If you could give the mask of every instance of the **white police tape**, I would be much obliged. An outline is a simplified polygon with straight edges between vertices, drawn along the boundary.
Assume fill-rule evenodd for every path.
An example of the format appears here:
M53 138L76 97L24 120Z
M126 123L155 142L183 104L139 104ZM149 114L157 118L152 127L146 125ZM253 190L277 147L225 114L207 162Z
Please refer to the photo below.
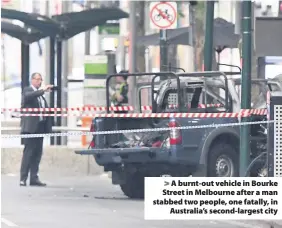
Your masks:
M6 134L2 134L1 137L4 138L32 138L51 137L56 137L61 136L59 137L68 136L73 136L94 135L107 135L112 134L133 133L151 132L168 131L174 129L184 130L193 129L211 128L226 127L240 126L247 125L264 124L278 122L273 120L268 120L266 121L259 121L247 122L233 123L219 124L201 125L183 126L175 127L153 128L138 129L118 130L109 131L87 132L76 132L56 133L32 134L22 134L18 135Z

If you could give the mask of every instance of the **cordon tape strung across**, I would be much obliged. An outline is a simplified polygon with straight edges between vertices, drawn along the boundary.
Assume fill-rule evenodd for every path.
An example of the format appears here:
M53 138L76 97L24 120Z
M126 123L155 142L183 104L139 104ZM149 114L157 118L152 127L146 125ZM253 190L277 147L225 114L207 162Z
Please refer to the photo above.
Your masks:
M237 123L215 124L206 125L192 126L170 127L163 128L143 129L116 130L112 131L89 132L74 132L58 133L36 134L28 134L16 135L2 134L1 137L4 138L29 138L48 137L56 137L61 136L59 137L68 136L72 136L93 135L104 135L111 134L132 133L153 132L164 131L168 131L174 129L185 130L194 129L211 128L239 126L245 125L262 124L273 123L278 122L273 120L269 120L267 121L259 121L247 122Z
M77 111L83 112L88 111L105 111L108 109L105 107L79 107L75 108L30 108L0 109L4 112L18 111L21 112L62 112L64 111L69 113L28 113L20 114L20 116L69 116L71 115L85 117L91 117L96 118L100 117L117 118L234 118L249 117L253 115L267 115L267 109L243 109L239 112L235 113L168 113L128 113L124 114L112 113L70 113ZM29 138L42 137L75 136L105 134L135 133L142 132L146 132L167 131L173 129L177 129L188 130L186 129L212 128L232 126L250 125L255 124L262 124L274 122L275 121L254 121L256 122L233 123L221 124L217 124L194 126L186 126L170 128L137 129L121 130L110 131L92 132L75 132L59 133L37 134L22 134L18 135L4 134L1 135L2 138ZM132 111L135 109L131 106L122 106L118 107L112 106L108 108L111 111ZM220 107L220 104L212 104L208 105L202 105L201 108L210 107ZM152 106L142 106L142 110L152 110ZM172 106L171 108L176 108L176 106Z
M97 118L101 117L116 118L174 118L172 117L179 118L222 118L243 117L248 117L252 115L266 115L267 110L242 110L241 112L235 113L129 113L125 114L109 113L51 113L53 114L45 113L31 113L19 114L19 116L61 116L65 117L69 116L86 117L90 117Z
M83 107L63 108L3 108L2 107L1 112L36 112L40 111L44 112L48 112L52 111L53 112L62 112L81 111L106 111L108 107L98 106L99 107L91 106L85 106L87 107ZM111 111L134 111L134 107L132 106L110 106L109 109ZM217 107L221 107L223 105L219 104L199 104L199 108ZM142 111L148 111L152 110L152 106L143 106L141 107ZM177 108L177 106L175 105L169 105L169 108Z
M14 111L21 112L20 116L66 116L70 116L91 117L95 118L96 117L118 117L127 118L125 117L132 118L151 118L149 117L157 118L172 117L185 118L190 117L188 118L197 117L204 118L237 117L246 117L250 115L267 115L267 109L243 109L237 113L137 113L119 114L115 114L109 113L111 114L99 113L76 113L81 112L102 111L104 112L108 109L105 107L78 107L76 108L28 108L2 109L2 112L10 112ZM131 106L120 106L118 107L112 106L108 108L111 111L134 111L134 108ZM142 106L142 110L151 111L153 107L149 106ZM220 107L220 104L212 104L209 106L201 107L199 108L214 107ZM22 113L24 112L38 112L36 113ZM176 106L172 106L168 108L177 108ZM45 112L57 112L55 113L43 113ZM56 113L58 112L68 112L66 113Z

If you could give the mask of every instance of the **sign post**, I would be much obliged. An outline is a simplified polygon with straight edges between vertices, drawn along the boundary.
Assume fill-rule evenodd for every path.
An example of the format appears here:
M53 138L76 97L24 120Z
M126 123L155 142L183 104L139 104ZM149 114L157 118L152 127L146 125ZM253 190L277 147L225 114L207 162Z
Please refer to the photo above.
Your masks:
M167 71L168 61L168 48L167 37L168 39L167 29L173 29L177 28L177 3L175 2L167 2L163 1L165 2L154 2L150 3L150 17L151 21L150 26L153 29L160 29L160 70L163 71Z
M167 31L165 29L161 29L160 32L160 71L168 71L167 66L168 68L168 53L167 36Z

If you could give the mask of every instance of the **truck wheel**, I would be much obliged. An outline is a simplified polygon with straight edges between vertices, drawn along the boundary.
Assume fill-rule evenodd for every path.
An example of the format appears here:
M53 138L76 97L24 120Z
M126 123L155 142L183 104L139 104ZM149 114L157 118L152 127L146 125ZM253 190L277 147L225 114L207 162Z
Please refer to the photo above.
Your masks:
M139 173L135 173L137 174L130 175L127 179L125 184L121 184L120 187L124 194L128 197L134 199L143 199L144 197L144 180L145 176Z
M211 177L238 177L239 175L239 156L238 154L232 145L228 144L219 143L211 148L208 158L208 176Z

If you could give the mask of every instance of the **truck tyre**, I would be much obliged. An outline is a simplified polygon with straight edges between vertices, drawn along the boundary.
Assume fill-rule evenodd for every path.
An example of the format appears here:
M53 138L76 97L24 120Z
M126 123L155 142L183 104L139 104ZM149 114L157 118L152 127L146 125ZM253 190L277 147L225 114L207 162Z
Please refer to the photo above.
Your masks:
M120 187L124 194L128 197L134 199L143 199L144 197L144 180L145 176L139 173L135 173L135 174L130 175L126 178L126 182L125 183L120 185Z
M236 151L236 150L233 145L222 143L218 143L211 148L209 152L208 161L208 170L207 168L208 173L207 177L238 177L239 175L239 155Z

